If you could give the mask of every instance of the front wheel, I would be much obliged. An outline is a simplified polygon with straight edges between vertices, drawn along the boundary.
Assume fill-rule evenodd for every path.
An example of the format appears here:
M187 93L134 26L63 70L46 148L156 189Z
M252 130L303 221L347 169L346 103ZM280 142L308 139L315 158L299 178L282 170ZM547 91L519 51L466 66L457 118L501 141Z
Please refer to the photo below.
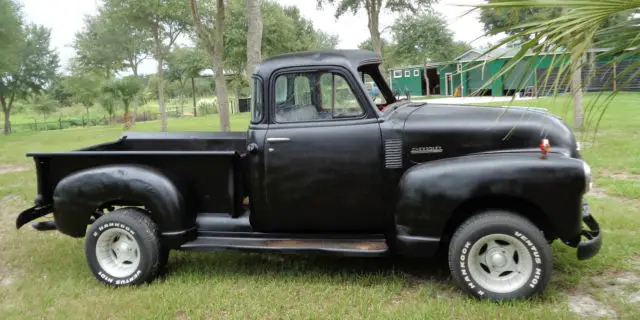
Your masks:
M124 208L116 210L97 219L92 225L87 234L85 245L85 253L90 268L97 279L103 283L115 286L135 285L153 280L158 274L165 259L155 223L140 210L133 208Z
M452 238L449 249L449 265L452 276L459 287L476 297L494 300L502 300L526 298L543 291L548 282L552 267L552 251L542 232L528 220L514 213L499 211L493 211L474 216L461 225Z

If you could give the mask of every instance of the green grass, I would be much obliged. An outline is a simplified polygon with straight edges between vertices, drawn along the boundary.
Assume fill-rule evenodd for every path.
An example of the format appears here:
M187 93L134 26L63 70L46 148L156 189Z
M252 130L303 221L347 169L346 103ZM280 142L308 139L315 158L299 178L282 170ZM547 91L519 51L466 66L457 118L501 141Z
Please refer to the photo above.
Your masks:
M589 197L592 209L604 229L604 245L600 254L588 261L576 261L575 250L558 243L554 244L555 265L551 283L544 296L528 301L502 303L480 302L467 297L456 289L443 262L438 260L370 260L332 257L229 253L171 253L168 275L149 285L115 290L98 284L89 270L84 259L83 241L52 232L37 232L28 227L15 231L15 215L30 205L35 194L36 183L32 162L23 155L29 151L64 151L116 139L121 133L121 126L25 133L0 138L0 165L27 167L27 171L0 174L0 315L0 319L187 319L251 319L312 318L477 319L579 319L567 308L567 296L571 294L590 294L616 311L621 318L637 318L639 308L604 290L609 286L594 279L599 276L610 277L625 272L639 273L640 255L640 202L638 198L640 165L640 94L626 94L618 96L603 119L595 141L584 148L583 153L593 168L599 193ZM208 116L199 118L169 119L169 131L206 131L218 129L218 117ZM542 99L533 103L561 114L568 98ZM248 114L232 117L232 130L245 130L248 122ZM138 124L137 131L159 131L159 121Z

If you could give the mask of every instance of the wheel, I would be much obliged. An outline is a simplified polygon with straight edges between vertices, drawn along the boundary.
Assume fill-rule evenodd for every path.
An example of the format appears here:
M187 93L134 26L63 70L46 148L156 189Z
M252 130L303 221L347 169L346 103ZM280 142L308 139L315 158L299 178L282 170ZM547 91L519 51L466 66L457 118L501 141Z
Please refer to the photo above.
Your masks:
M134 285L149 282L155 278L162 266L162 260L166 261L158 234L157 226L142 210L135 208L122 208L100 217L92 225L87 234L85 245L85 253L90 268L97 279L103 283L115 286Z
M514 213L499 211L492 211L473 216L462 224L455 233L450 243L448 259L450 271L455 282L463 290L478 298L494 300L503 300L527 298L543 291L548 282L552 268L552 251L543 234L537 227L528 220Z

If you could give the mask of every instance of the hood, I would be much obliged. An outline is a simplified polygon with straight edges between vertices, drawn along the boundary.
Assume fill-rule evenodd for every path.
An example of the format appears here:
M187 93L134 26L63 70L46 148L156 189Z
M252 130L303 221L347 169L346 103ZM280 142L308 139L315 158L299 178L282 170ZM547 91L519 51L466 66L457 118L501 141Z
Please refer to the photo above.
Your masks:
M527 151L541 153L539 147L542 139L550 139L551 152L560 152L570 156L578 157L574 135L568 127L562 120L542 109L515 107L490 107L451 105L437 105L421 104L407 107L416 109L406 119L404 127L404 140L410 152L410 159L415 162L421 162L476 153L520 151Z

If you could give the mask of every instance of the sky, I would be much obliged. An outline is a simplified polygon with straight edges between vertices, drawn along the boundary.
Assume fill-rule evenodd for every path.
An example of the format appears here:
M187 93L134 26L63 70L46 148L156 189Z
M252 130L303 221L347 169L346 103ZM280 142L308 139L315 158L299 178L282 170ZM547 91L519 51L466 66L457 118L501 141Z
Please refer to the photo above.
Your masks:
M100 0L19 0L23 6L23 10L28 21L44 25L52 30L51 45L57 49L61 58L62 65L66 67L66 61L74 55L73 50L70 46L76 33L82 29L84 16L96 14ZM282 5L296 5L300 10L302 15L313 22L315 28L339 36L338 49L352 49L357 48L358 44L369 38L366 13L362 11L355 15L348 13L338 19L334 18L333 8L329 7L319 11L316 6L316 0L274 0ZM433 8L444 16L454 34L454 39L469 42L475 47L483 46L492 39L483 38L477 39L483 35L483 28L476 14L464 15L468 9L460 5L476 3L480 0L441 0ZM383 11L380 18L380 25L383 37L389 38L389 32L384 29L393 23L395 16ZM141 68L141 73L155 73L155 62L147 61Z

